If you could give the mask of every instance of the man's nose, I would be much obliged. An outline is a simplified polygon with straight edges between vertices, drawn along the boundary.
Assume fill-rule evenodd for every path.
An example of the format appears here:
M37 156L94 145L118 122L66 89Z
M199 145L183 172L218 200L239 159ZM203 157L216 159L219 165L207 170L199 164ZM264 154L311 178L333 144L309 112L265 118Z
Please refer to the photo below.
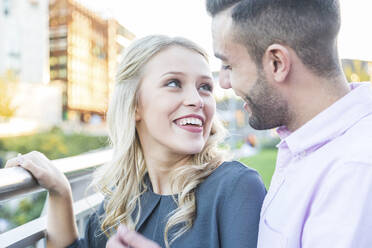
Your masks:
M221 88L226 89L230 89L231 87L230 72L228 70L222 69L221 69L219 73L219 83Z

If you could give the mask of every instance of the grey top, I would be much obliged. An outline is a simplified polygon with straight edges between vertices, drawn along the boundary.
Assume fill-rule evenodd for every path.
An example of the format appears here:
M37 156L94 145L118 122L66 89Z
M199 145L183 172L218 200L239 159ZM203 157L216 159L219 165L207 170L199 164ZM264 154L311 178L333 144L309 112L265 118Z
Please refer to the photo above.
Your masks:
M171 244L172 248L182 247L195 248L216 248L220 247L229 248L255 248L257 244L258 228L260 212L263 200L266 194L266 190L258 173L254 170L249 168L238 162L235 161L231 162L225 162L221 165L206 179L196 188L196 217L191 228ZM141 196L141 201L142 213L138 224L136 230L148 238L158 243L161 247L165 247L164 238L164 230L168 214L177 207L172 197L155 194L152 190L151 183L149 183L150 189ZM93 214L89 219L87 225L84 239L76 240L70 247L105 247L107 239L100 229L98 216L104 214L103 204L97 214ZM169 231L171 235L177 228L177 227Z

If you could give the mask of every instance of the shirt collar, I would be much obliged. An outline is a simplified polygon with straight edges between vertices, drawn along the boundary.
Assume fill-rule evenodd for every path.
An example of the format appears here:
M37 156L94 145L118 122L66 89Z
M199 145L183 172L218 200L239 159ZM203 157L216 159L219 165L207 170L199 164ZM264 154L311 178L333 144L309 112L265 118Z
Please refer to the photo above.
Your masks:
M284 126L278 128L277 130L279 137L283 140L278 144L278 148L285 144L290 148L291 153L295 155L316 147L323 145L343 133L363 117L372 113L372 88L370 83L351 83L350 85L351 91L346 95L327 108L294 132L292 133Z

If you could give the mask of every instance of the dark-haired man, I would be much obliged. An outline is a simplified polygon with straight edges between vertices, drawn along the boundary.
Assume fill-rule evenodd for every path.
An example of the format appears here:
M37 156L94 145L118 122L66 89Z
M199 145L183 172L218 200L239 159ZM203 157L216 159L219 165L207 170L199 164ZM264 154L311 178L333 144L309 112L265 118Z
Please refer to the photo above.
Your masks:
M258 241L258 248L289 247L316 248L323 247L372 247L372 90L370 84L348 84L341 69L337 51L337 37L340 27L340 15L338 0L207 0L207 9L213 19L212 28L215 56L222 60L220 85L224 88L232 88L245 102L245 108L249 114L249 124L259 130L277 128L281 141L278 145L279 150L276 168L269 191L262 207Z
M297 248L363 248L372 247L372 90L370 84L348 84L342 72L337 52L337 37L340 26L339 0L207 0L207 8L213 19L212 26L215 54L222 62L220 85L224 88L231 88L246 101L245 107L250 115L249 121L251 126L257 129L268 129L278 127L278 133L282 140L278 145L279 150L276 168L269 191L262 207L258 243L258 248L274 248L278 247ZM123 238L130 247L158 247L137 233L129 231L120 233L111 239L111 247L123 247L117 245Z

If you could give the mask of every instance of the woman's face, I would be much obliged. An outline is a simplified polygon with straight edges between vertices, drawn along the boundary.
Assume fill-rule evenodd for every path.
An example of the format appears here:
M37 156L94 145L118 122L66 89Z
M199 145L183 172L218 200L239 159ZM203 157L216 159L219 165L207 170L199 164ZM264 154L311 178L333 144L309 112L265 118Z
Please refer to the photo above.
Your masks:
M143 78L139 91L139 100L136 112L137 130L144 152L158 153L165 150L168 153L183 155L199 153L203 148L209 136L212 122L216 108L216 103L213 96L213 83L212 76L207 63L204 57L194 51L178 46L173 46L155 55L147 64L144 69Z

